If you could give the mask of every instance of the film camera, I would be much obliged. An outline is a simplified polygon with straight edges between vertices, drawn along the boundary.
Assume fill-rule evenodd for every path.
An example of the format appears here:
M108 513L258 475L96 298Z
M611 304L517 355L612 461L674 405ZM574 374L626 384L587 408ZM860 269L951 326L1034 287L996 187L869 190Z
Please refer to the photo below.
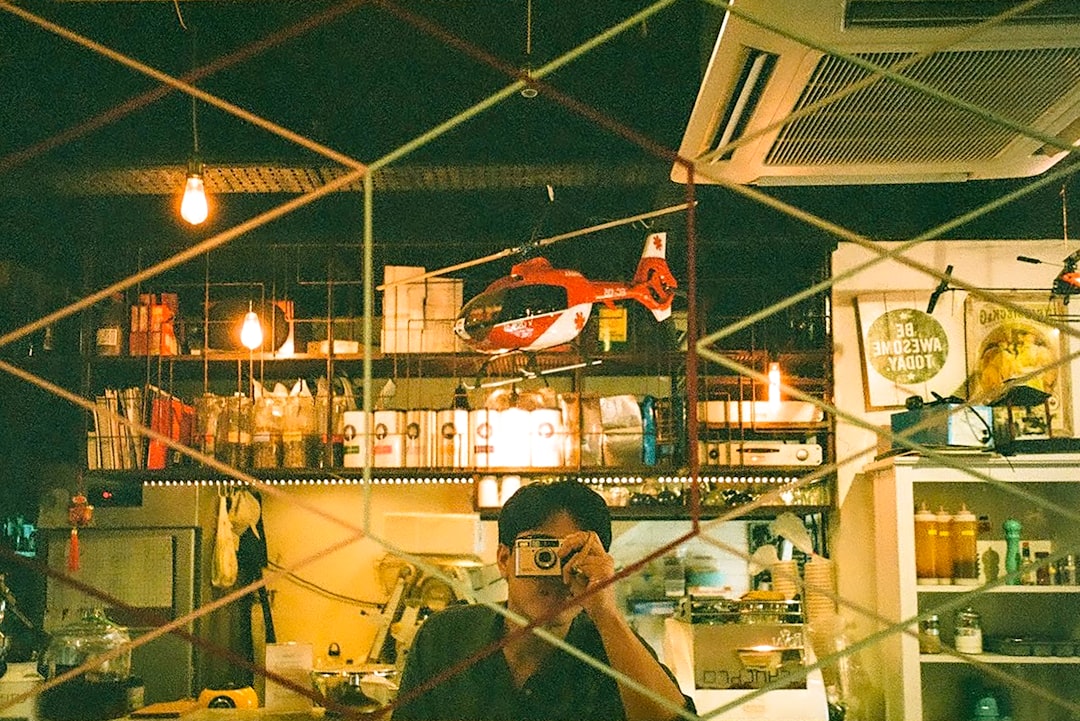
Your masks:
M515 568L515 576L561 576L562 572L561 560L557 552L560 542L557 538L525 538L516 540L514 546Z

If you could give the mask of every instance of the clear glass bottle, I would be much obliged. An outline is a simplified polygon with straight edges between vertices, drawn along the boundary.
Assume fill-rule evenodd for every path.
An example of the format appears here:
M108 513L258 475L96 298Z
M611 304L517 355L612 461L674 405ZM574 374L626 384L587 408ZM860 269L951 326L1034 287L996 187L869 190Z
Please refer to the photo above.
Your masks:
M1030 545L1028 541L1021 541L1021 560L1022 566L1025 570L1021 573L1021 585L1036 585L1036 574L1033 564L1034 560L1032 557Z
M1036 585L1054 585L1054 577L1056 569L1052 567L1048 560L1050 553L1046 551L1039 551L1035 553L1035 560L1038 565L1035 571L1036 579Z
M1059 561L1056 579L1058 585L1072 586L1077 584L1077 570L1074 554L1070 554Z

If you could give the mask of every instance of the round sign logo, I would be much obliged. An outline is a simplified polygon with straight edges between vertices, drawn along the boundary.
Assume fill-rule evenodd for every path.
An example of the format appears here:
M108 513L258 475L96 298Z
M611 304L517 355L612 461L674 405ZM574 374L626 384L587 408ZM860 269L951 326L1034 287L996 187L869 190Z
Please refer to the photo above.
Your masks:
M905 384L926 382L943 369L949 350L947 334L941 324L929 314L912 308L904 308L885 312L872 322L866 337L866 352L869 365L882 376L892 381Z

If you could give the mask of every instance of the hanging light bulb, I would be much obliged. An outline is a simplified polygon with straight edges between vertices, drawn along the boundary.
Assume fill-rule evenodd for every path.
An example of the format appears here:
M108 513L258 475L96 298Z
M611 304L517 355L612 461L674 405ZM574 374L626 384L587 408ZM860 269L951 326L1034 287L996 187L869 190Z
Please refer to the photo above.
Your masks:
M199 225L207 219L209 212L209 207L203 179L203 166L200 156L200 151L198 127L198 112L197 98L192 94L191 99L192 153L189 159L185 187L180 206L180 216L191 225ZM192 63L194 67L194 36L192 36Z
M243 346L252 351L262 346L263 340L263 333L259 317L252 309L249 302L249 310L245 315L240 334L240 339Z
M202 165L200 161L194 159L189 162L187 178L184 192L180 207L181 217L187 222L193 225L199 225L207 219L209 210L202 174Z

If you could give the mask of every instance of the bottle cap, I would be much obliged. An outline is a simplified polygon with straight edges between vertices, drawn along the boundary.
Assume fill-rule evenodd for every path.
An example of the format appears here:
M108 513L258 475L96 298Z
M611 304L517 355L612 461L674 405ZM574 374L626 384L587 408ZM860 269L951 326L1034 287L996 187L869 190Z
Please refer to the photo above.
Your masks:
M953 521L958 521L973 522L978 520L973 513L967 508L966 504L962 503L961 508L953 517Z
M937 517L930 509L928 505L925 501L921 501L915 515L924 519L928 516L932 519Z

